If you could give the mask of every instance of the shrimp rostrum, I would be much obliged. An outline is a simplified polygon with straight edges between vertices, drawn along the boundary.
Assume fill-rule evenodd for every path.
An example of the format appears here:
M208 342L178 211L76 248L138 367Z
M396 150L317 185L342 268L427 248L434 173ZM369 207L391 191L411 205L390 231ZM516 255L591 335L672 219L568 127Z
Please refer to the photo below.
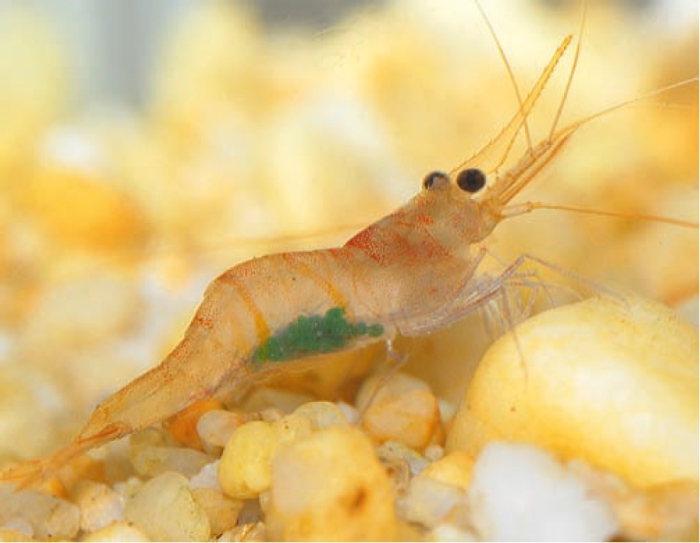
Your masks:
M503 168L516 137L527 130L527 118L572 38L565 38L527 96L519 100L519 109L494 140L451 173L432 172L424 178L422 190L399 209L364 229L340 247L321 250L275 254L247 261L226 271L210 284L183 339L159 365L123 387L96 407L85 427L71 443L48 458L13 466L0 473L0 480L12 481L22 488L47 478L68 461L89 450L170 418L196 401L204 399L283 363L317 354L355 348L368 343L391 340L397 334L409 336L426 333L453 322L502 294L509 281L516 278L520 260L504 268L500 275L487 275L478 269L486 253L482 245L501 220L541 207L534 203L509 203L551 159L580 126L605 111L558 130L554 120L549 135L536 145L529 142L526 154L509 168ZM574 74L575 59L568 80Z

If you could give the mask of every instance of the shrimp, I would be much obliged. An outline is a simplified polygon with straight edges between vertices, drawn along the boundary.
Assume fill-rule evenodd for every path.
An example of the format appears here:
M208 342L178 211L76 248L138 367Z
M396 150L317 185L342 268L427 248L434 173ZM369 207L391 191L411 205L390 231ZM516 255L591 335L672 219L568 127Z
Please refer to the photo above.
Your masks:
M425 176L419 193L398 209L359 232L339 248L274 254L247 261L224 272L210 284L182 340L160 364L114 393L97 406L83 429L72 442L49 457L8 468L0 474L0 480L14 482L20 487L32 486L56 472L62 465L83 453L170 418L193 403L220 394L253 377L260 376L284 364L323 353L352 349L376 342L390 342L396 335L411 336L428 333L451 323L503 295L505 289L516 280L524 259L518 258L495 276L479 272L486 253L484 243L501 221L541 208L556 207L536 202L510 203L564 147L574 133L584 124L626 104L605 110L560 129L556 127L575 71L579 50L578 44L558 112L547 136L538 143L531 143L527 119L573 38L568 35L560 44L528 94L522 99L516 87L520 108L493 140L450 173L434 172ZM529 149L512 167L501 170L517 137L524 132Z

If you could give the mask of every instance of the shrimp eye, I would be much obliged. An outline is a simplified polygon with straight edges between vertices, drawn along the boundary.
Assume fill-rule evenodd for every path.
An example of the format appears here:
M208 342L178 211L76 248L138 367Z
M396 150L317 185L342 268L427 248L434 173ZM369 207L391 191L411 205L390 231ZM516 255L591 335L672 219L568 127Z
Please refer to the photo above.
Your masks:
M482 189L486 184L486 175L479 169L473 168L469 168L462 171L457 175L456 181L458 186L463 190L470 193L475 193Z
M449 177L446 173L438 171L433 171L425 176L423 180L423 189L429 189L436 185L437 183L441 182L445 182L449 183Z

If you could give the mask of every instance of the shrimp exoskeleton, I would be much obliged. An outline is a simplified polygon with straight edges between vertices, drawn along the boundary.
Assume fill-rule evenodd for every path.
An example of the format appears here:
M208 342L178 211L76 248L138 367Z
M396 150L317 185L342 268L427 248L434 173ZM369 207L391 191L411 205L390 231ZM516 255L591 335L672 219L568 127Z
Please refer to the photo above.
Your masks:
M86 451L170 418L197 400L204 399L279 364L317 354L354 348L368 343L390 340L398 334L408 336L427 333L449 324L500 296L512 280L517 280L522 258L506 266L497 276L479 271L485 252L482 244L502 220L548 206L534 202L510 205L512 201L555 156L583 124L610 111L602 111L560 129L557 122L576 68L577 47L560 107L547 136L539 142L531 142L527 124L528 117L572 39L570 35L562 41L528 94L517 99L521 106L497 136L471 158L449 173L433 172L424 177L421 191L397 210L365 228L339 248L275 254L247 261L226 271L209 285L202 301L181 342L158 366L136 379L98 405L83 430L69 445L47 458L8 468L0 477L26 487L50 475L64 463ZM529 149L511 167L504 167L517 136L526 134Z

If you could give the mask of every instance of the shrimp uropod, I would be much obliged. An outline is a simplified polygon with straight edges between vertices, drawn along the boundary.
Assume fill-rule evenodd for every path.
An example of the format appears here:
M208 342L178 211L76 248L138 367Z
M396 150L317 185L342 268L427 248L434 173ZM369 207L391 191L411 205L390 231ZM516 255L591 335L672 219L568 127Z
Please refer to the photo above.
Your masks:
M513 199L553 160L579 128L606 112L599 113L560 128L558 114L543 139L530 141L528 119L573 39L569 36L562 41L528 93L520 98L516 112L494 139L463 164L448 173L434 172L424 177L422 190L397 210L365 228L339 248L275 254L247 261L224 272L210 284L183 339L159 365L125 386L98 405L84 429L69 445L47 458L11 467L0 474L0 478L26 487L52 475L62 465L82 453L165 420L196 402L284 363L322 353L342 351L403 336L422 335L444 327L504 295L504 288L520 279L522 259L516 260L495 275L484 274L480 268L486 255L485 242L503 219L514 217L546 205L535 203L513 203ZM528 132L527 151L515 162L511 152L515 139ZM579 54L578 43L561 102L563 108Z

